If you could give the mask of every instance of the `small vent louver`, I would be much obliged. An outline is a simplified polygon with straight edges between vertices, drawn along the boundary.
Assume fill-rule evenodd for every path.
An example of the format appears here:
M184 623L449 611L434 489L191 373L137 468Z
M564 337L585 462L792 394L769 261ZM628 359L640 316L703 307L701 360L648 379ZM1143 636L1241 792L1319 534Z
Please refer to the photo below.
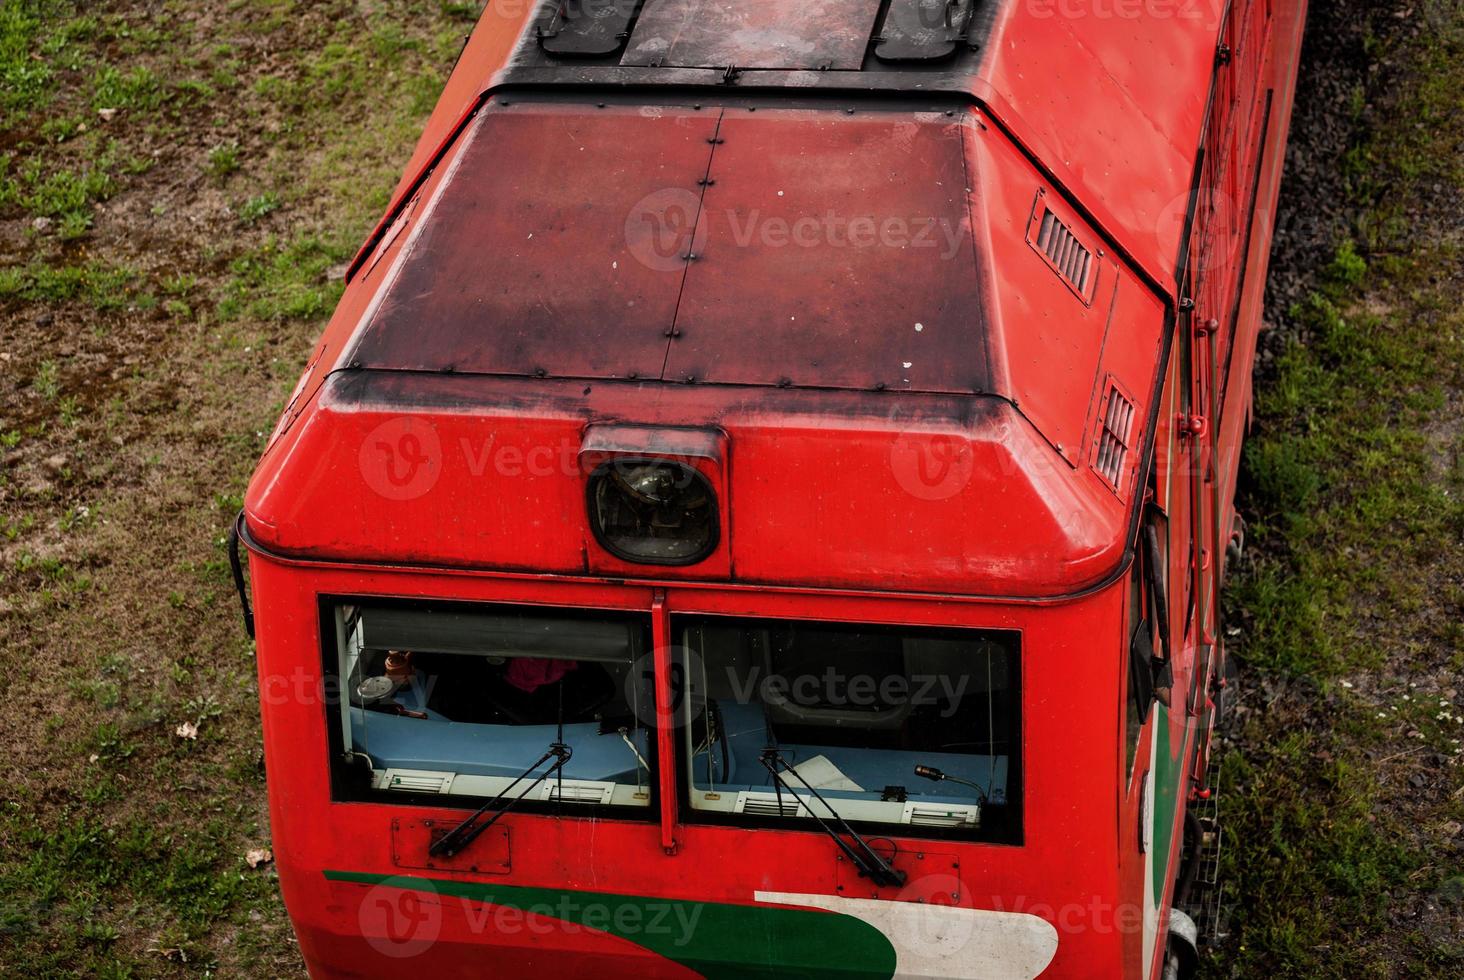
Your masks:
M979 825L979 809L974 806L949 807L945 806L910 804L905 809L905 822L911 825L918 826L953 828Z
M447 793L452 781L452 774L441 775L426 773L388 770L377 775L375 788L404 792L421 793Z
M590 804L609 804L613 793L613 784L596 782L573 782L565 780L562 785L556 781L547 782L542 798L549 801Z
M1028 230L1028 241L1072 290L1086 303L1091 303L1095 291L1098 269L1098 263L1091 249L1082 243L1066 222L1048 207L1044 195L1039 193Z
M1134 425L1135 407L1132 401L1120 391L1116 385L1110 384L1102 411L1093 467L1115 491L1120 491L1127 461L1132 446L1131 442Z
M797 796L789 793L782 794L781 803L775 794L752 793L740 793L733 812L759 816L793 816L809 812Z

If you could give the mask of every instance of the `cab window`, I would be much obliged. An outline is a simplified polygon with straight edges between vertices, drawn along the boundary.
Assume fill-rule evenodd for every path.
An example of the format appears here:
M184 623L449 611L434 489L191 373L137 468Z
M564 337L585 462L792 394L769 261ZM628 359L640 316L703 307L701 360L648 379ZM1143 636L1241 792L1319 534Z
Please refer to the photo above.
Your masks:
M1009 841L1019 838L1020 754L1018 634L1003 631L922 629L775 620L680 617L671 622L688 689L679 697L690 808L695 818L717 822L773 821L791 826L820 819L917 836L956 836Z
M649 663L649 616L453 604L434 605L362 602L330 604L322 617L328 639L325 661L327 691L338 690L331 707L333 782L337 798L492 797L516 798L516 809L580 807L649 812L654 768L653 703L635 671ZM568 761L541 780L549 765L541 761L556 743L568 748Z

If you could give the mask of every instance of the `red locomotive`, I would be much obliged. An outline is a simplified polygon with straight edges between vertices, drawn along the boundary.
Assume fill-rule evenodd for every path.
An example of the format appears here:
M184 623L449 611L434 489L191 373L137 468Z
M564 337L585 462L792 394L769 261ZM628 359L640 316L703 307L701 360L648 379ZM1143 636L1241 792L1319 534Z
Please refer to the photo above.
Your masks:
M1196 928L1186 908L1205 835L1194 831L1224 672L1215 605L1235 520L1232 501L1305 4L1000 0L550 0L490 0L384 218L352 265L345 294L267 446L238 525L252 583L274 846L284 898L312 976L735 977L1147 977L1182 975L1193 961Z

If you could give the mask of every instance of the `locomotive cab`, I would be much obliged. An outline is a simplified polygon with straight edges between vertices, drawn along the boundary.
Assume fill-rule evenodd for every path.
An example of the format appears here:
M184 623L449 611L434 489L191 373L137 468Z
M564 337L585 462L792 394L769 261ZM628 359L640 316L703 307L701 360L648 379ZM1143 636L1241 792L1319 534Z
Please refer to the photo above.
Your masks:
M1203 424L1234 397L1204 384L1226 361L1195 339L1188 206L1195 190L1193 147L1212 112L1214 26L1143 19L1052 22L1029 4L819 1L791 11L772 2L502 5L494 0L465 50L388 212L353 264L344 297L267 446L238 525L253 593L274 849L287 907L312 976L395 976L405 966L448 976L861 976L995 977L1156 975L1167 960L1187 804L1202 787L1215 671L1213 554L1224 465ZM1071 126L1062 86L1032 69L1058 58L1098 105L1143 117L1143 126ZM1280 124L1258 138L1264 162L1284 143L1289 79L1276 75ZM1264 6L1266 33L1294 46L1301 21Z

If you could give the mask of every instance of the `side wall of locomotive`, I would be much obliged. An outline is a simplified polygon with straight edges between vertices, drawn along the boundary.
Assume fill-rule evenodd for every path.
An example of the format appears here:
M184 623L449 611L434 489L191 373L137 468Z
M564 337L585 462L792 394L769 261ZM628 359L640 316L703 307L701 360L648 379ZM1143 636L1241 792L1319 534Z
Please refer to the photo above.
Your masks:
M1203 137L1184 287L1194 307L1176 320L1168 370L1163 378L1155 443L1155 506L1162 519L1170 608L1169 633L1176 660L1172 705L1156 707L1120 785L1119 862L1124 900L1147 909L1144 937L1128 936L1126 959L1134 976L1156 976L1161 967L1168 913L1182 866L1185 812L1209 787L1210 744L1225 667L1219 596L1236 521L1235 493L1245 432L1249 422L1255 349L1261 328L1265 288L1307 4L1233 0L1227 11L1213 97Z

